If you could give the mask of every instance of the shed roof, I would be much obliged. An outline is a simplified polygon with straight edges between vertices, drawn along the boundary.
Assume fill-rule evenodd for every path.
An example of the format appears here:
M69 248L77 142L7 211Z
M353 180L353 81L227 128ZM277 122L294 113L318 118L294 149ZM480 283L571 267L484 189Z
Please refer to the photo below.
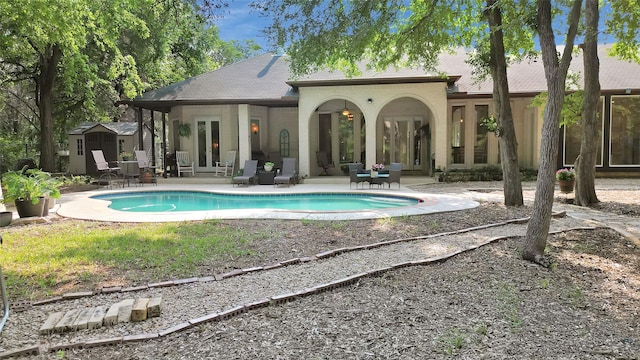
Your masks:
M101 126L105 128L115 134L120 136L135 135L138 130L138 124L135 122L111 122L97 123L85 122L76 127L68 132L68 135L81 135L87 133L88 131Z

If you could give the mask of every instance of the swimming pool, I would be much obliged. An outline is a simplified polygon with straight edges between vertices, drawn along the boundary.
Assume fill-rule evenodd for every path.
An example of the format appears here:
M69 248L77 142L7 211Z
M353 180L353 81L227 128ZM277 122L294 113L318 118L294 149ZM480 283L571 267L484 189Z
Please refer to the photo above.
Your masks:
M253 188L232 188L227 185L195 184L159 184L154 189L95 191L65 194L57 201L56 213L62 217L95 221L122 222L166 222L223 219L269 219L296 220L302 219L323 221L376 219L403 216L421 215L438 212L462 210L478 206L477 202L463 197L445 194L417 192L409 189L363 190L354 191L346 190L343 184L317 184L287 188L265 187L259 189ZM113 195L157 192L155 191L219 193L233 195L247 194L252 195L276 196L316 194L365 194L385 197L385 200L392 200L397 197L412 199L415 205L389 207L379 209L344 211L321 211L293 210L265 208L195 211L152 211L140 212L115 210L110 207L112 200L98 198L104 195Z
M262 194L236 194L196 191L144 191L99 195L93 196L94 199L110 201L109 208L120 211L131 212L174 212L197 211L254 209L265 209L314 212L349 211L363 211L394 208L417 205L423 200L411 197L369 194L337 193Z

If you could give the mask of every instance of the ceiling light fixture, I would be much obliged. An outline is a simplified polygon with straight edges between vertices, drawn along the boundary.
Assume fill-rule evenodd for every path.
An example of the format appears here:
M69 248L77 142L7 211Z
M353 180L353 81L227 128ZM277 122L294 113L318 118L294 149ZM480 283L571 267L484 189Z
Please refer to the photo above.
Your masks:
M346 103L346 99L345 101L345 106L342 112L342 115L347 116L350 114L350 113L348 109Z

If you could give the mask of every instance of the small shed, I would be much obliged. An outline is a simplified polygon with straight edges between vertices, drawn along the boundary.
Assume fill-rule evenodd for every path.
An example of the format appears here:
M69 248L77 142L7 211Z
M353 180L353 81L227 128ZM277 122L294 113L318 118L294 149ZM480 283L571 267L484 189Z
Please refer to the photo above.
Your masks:
M120 160L120 154L124 152L131 153L135 150L151 148L152 137L150 128L146 124L142 126L143 132L143 145L139 142L138 123L134 122L112 122L108 123L84 123L73 129L68 132L69 146L69 165L68 169L71 174L94 174L98 172L91 152L93 150L103 150L106 160L110 162Z

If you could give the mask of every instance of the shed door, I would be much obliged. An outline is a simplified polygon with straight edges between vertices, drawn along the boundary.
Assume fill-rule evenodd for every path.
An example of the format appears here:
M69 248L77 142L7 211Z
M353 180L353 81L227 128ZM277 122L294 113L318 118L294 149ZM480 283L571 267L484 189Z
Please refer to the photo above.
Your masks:
M97 169L91 151L92 150L102 150L105 156L105 159L109 162L116 161L118 160L117 156L118 152L117 145L117 137L115 134L108 132L94 132L85 134L86 149L85 156L87 174L97 174Z

